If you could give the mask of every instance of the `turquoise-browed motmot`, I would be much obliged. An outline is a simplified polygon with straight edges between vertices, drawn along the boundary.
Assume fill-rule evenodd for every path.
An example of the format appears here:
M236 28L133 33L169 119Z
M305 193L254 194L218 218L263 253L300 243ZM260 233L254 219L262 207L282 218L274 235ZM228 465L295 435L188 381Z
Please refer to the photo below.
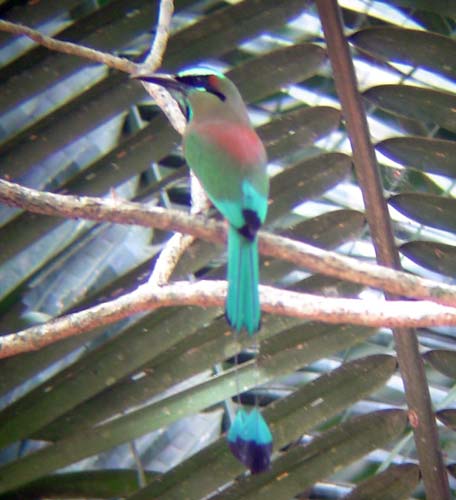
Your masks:
M183 140L185 159L202 184L210 199L229 223L228 238L228 266L227 270L228 290L226 305L226 317L231 326L237 331L244 329L251 335L259 329L261 316L258 287L259 281L259 266L257 233L266 216L269 182L266 170L266 154L263 144L251 125L246 107L236 86L223 74L205 69L197 68L174 76L157 74L149 75L139 74L134 77L165 87L177 99L187 119ZM268 426L257 408L248 413L241 408L236 414L227 436L231 451L253 474L269 469L272 448L272 436Z
M185 159L200 181L213 204L229 222L228 241L228 266L227 270L228 290L226 305L226 317L231 326L238 331L245 328L250 335L259 330L261 314L258 289L259 271L257 232L266 218L269 184L266 168L267 159L264 146L250 123L246 107L238 90L231 80L218 72L197 68L174 76L157 74L151 75L135 75L139 79L163 86L171 92L179 102L188 120L183 139Z

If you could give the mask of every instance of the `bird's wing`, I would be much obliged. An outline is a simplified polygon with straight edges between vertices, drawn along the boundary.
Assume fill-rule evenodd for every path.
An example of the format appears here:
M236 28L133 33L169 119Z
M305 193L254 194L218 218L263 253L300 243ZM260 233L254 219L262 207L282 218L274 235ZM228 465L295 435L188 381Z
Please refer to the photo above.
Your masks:
M242 211L247 209L255 212L262 223L265 218L267 209L268 181L266 170L266 154L263 145L254 130L244 124L232 123L219 121L200 124L189 124L184 139L185 156L189 165L200 180L210 199L223 215L236 227L242 227L246 222Z

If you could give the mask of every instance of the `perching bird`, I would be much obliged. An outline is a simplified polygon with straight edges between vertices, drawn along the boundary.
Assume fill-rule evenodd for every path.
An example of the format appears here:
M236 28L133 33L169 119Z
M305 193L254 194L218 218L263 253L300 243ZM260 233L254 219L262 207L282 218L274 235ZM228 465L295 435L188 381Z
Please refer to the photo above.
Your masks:
M261 316L258 287L259 281L259 266L257 233L266 216L269 182L266 170L267 157L263 144L251 125L245 105L235 85L224 74L200 68L175 75L134 75L139 79L162 86L171 92L180 105L187 119L184 135L184 154L187 162L202 184L211 201L229 222L228 243L228 267L227 271L228 291L226 306L226 318L237 332L244 328L251 335L259 329ZM237 412L227 435L229 446L235 457L254 473L259 473L269 469L272 450L272 436L268 426L256 406L249 414L242 408Z
M135 78L163 86L177 99L188 120L183 139L185 159L202 184L210 200L229 222L228 243L228 266L227 270L228 290L226 305L226 316L230 325L238 332L244 327L251 336L259 329L261 316L258 287L259 281L259 268L257 232L266 219L269 182L266 170L267 159L264 146L250 123L246 107L236 86L224 74L201 68L197 68L174 76L155 74L151 75L137 74Z

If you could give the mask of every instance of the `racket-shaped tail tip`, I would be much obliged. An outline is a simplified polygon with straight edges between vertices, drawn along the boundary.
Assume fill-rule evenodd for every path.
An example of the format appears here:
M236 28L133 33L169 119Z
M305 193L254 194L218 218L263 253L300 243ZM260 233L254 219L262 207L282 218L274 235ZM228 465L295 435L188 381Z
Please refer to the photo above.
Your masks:
M267 424L259 411L255 408L248 414L243 410L239 410L230 428L227 438L230 449L235 457L249 469L252 474L257 474L269 470L273 444L271 432Z

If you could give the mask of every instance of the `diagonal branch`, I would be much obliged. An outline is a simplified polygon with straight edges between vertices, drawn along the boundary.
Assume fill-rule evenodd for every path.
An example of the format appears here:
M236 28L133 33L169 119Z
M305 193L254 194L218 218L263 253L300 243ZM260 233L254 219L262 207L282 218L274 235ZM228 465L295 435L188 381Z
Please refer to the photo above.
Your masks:
M78 44L57 40L27 26L0 19L0 30L16 35L24 35L50 50L86 59L132 75L139 73L144 68L144 64L139 64L122 57L117 56ZM161 63L168 39L170 22L173 11L173 0L162 0L160 4L157 33L146 61L148 72L155 72ZM156 102L168 118L175 129L182 132L184 124L183 117L174 101L167 93L144 81L143 86Z
M194 237L190 235L185 235L181 233L176 233L166 244L160 253L153 270L149 278L149 285L164 285L168 282L179 260L186 250L194 241ZM161 66L162 61L169 37L171 23L174 7L172 0L161 0L160 5L160 9L157 28L155 37L149 53L141 67L140 72L153 72ZM159 86L144 81L140 81L145 89L163 111L168 118L175 130L182 134L185 128L186 123L185 118L177 104L168 92ZM196 195L192 187L191 195L194 206L195 204Z
M149 285L162 285L168 282L180 258L195 240L195 236L176 233L167 243L161 252L149 280ZM155 37L149 53L139 71L151 73L161 66L163 57L169 36L170 28L174 6L172 0L161 0L158 24ZM142 85L168 118L170 122L177 132L183 134L186 124L186 120L176 102L166 90L156 85L141 80ZM191 187L192 213L204 212L208 205L208 200L201 186L195 177L191 172Z
M114 69L132 74L136 72L138 68L137 64L125 58L116 56L77 44L69 42L61 41L43 34L40 32L24 25L18 24L3 20L0 20L0 31L5 31L15 35L25 35L39 44L46 47L51 50L56 51L83 58L106 65Z
M147 67L149 71L153 71L161 66L166 47L168 42L172 17L174 10L173 0L161 0L156 33L150 51L143 64L143 65Z
M71 218L82 218L95 221L137 225L181 232L215 243L223 243L226 239L226 227L221 223L196 215L191 215L182 211L146 206L125 200L55 194L27 188L0 178L0 201L7 205L18 207L40 214ZM259 237L260 251L264 255L288 261L311 271L381 289L399 295L430 300L442 304L456 306L456 287L415 276L407 273L368 263L317 248L302 242L266 233L260 232Z

